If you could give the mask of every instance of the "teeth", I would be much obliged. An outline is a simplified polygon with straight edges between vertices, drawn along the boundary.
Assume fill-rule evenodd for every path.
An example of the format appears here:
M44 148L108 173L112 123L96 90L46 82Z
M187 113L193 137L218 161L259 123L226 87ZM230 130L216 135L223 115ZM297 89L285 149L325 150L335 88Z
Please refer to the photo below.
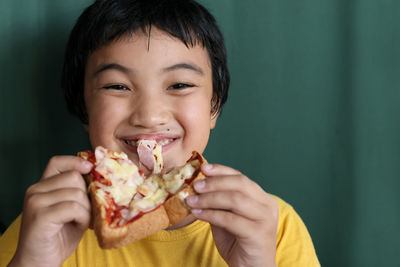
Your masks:
M173 139L164 139L159 141L158 140L158 145L163 146L164 146L172 142L173 141L175 140ZM138 144L138 139L137 141L133 140L125 140L125 144L126 143L132 146L137 146Z
M172 139L164 139L166 140L162 140L157 143L161 146L164 146L172 142L174 140Z
M125 144L126 143L132 146L137 146L137 141L131 140L125 140Z

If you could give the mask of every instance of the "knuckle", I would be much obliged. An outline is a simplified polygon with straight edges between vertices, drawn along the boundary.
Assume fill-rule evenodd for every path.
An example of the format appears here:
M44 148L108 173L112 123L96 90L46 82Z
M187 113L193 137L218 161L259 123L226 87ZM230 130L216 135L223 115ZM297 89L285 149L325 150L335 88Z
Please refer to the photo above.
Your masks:
M36 191L37 185L38 184L33 184L31 185L30 185L27 189L25 194L26 198L32 195Z
M71 183L76 184L82 184L83 182L82 176L80 172L76 170L72 170L70 173L70 177Z
M252 183L255 189L256 190L260 192L261 192L265 193L264 189L257 183L254 181L252 181Z
M249 179L245 176L241 174L236 176L238 180L238 182L244 185L250 184L249 183L250 179Z
M237 192L236 192L232 194L230 194L230 199L231 197L230 201L232 206L235 207L239 207L243 202L244 197L243 197L241 193Z
M86 201L88 198L87 194L83 192L84 191L77 189L79 190L75 190L73 197L73 199L81 203Z
M233 213L229 212L223 212L225 213L224 216L223 220L227 222L227 225L231 225L235 223L236 223L236 219Z
M243 176L245 176L241 171L234 169L234 172L236 172L236 175Z
M76 170L71 170L70 173L71 179L77 179L74 181L78 181L76 180L80 179L81 174Z
M42 205L42 199L41 195L36 193L37 194L31 194L26 196L25 201L25 206L29 208L30 209L36 210L40 208Z
M80 204L79 203L75 201L72 201L68 203L68 209L72 212L78 214L80 213L82 208Z
M243 175L238 175L240 176L237 176L238 181L242 186L241 185L241 190L243 193L252 194L261 190L263 189L254 181Z
M46 209L39 209L41 210L36 210L30 213L29 219L30 223L35 224L41 224L41 220L45 220Z
M59 160L59 156L52 156L49 160L48 165L52 165L57 164L57 163Z

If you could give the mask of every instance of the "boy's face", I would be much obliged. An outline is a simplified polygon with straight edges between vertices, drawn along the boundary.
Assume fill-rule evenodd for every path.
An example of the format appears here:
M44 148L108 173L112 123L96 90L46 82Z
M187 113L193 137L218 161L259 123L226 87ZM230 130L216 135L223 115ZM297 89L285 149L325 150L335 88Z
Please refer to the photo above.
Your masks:
M86 125L93 148L100 145L116 151L124 151L134 162L138 161L135 143L138 139L153 139L163 146L164 163L167 169L185 163L193 150L203 152L208 141L210 131L215 125L216 119L211 112L212 88L212 77L211 66L207 52L203 47L198 45L192 48L188 48L180 41L153 27L150 38L141 32L134 34L132 38L127 37L100 48L89 56L85 72L85 88L84 96L90 124Z

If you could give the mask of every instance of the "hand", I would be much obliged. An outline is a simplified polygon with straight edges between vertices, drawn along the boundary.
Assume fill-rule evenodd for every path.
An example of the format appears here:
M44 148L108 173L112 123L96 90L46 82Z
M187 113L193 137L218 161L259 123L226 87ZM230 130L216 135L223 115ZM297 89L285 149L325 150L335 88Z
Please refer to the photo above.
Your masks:
M277 227L279 214L277 201L270 195L264 191L261 187L238 171L225 166L213 164L206 164L202 166L202 172L206 175L208 179L196 182L194 187L199 195L195 195L188 197L187 202L192 208L192 213L196 218L207 221L211 224L214 240L217 248L220 254L230 266L275 266L276 242Z
M19 242L16 252L9 266L58 266L62 264L76 248L84 232L88 227L90 219L90 203L87 194L86 185L82 175L90 172L93 164L80 158L72 156L56 156L50 160L39 182L29 187L26 193L25 197Z

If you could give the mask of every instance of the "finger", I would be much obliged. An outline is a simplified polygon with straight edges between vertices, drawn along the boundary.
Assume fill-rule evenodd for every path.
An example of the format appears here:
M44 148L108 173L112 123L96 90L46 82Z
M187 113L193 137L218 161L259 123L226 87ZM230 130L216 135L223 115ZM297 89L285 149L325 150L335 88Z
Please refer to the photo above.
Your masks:
M211 176L230 175L236 175L241 174L239 171L227 166L222 165L218 164L212 164L206 163L208 164L202 164L201 169L202 172L207 176Z
M82 190L86 192L86 184L80 172L75 170L73 171L69 171L53 176L47 178L42 180L35 184L30 186L27 191L26 195L30 195L32 194L51 191L63 188L77 188Z
M198 181L194 183L194 188L197 193L204 193L216 191L238 191L243 193L252 198L260 201L264 198L267 193L256 183L245 176L241 174L239 175L232 175L216 176L209 179L203 179Z
M234 235L238 238L246 238L251 237L254 224L249 220L245 218L231 212L222 210L203 209L193 209L192 213L196 218L201 220L206 221L215 226L221 227Z
M245 217L250 220L265 220L268 213L269 215L268 206L262 204L252 199L247 197L240 192L222 191L217 192L206 193L199 195L195 195L189 196L186 200L187 204L192 208L197 209L202 209L227 210L239 215Z
M45 179L53 176L67 171L74 170L78 171L80 173L84 174L89 173L93 166L93 164L88 161L83 159L76 156L55 156L50 159L50 160L43 174L42 179Z
M62 188L64 189L59 189L48 192L42 193L36 193L27 197L26 201L26 205L31 209L37 210L51 206L59 203L64 202L74 201L79 203L86 209L90 212L90 204L88 196L86 192L76 188Z
M65 201L53 205L46 208L41 211L40 215L43 220L51 223L59 227L67 223L74 222L77 224L80 229L84 229L88 228L90 220L90 213L84 206L79 203L75 201Z

